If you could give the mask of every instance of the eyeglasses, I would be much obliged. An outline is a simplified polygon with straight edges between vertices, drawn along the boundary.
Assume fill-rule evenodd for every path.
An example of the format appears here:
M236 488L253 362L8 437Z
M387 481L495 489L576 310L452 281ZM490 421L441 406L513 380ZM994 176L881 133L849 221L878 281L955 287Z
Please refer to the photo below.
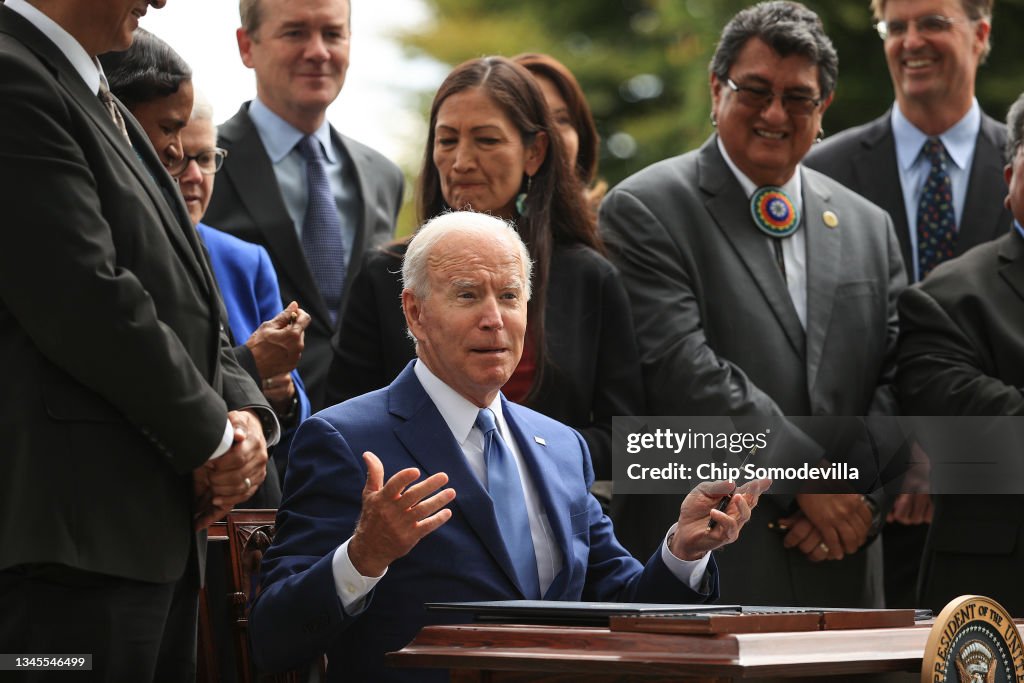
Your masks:
M875 25L876 31L883 41L889 38L901 38L907 34L910 23L913 23L917 33L927 36L934 36L951 31L953 27L959 20L955 18L934 14L924 16L911 20L878 21Z
M754 109L763 110L769 108L777 95L772 90L765 88L738 85L730 78L726 78L726 83L731 90L736 93L737 97L742 104ZM792 116L802 117L812 115L822 102L821 97L813 97L806 95L787 93L782 93L779 97L783 108Z
M195 161L203 175L212 175L219 171L223 164L224 160L228 154L227 150L221 148L205 149L196 155L184 155L182 159L175 162L168 169L169 173L176 178L183 174L189 166L190 162Z

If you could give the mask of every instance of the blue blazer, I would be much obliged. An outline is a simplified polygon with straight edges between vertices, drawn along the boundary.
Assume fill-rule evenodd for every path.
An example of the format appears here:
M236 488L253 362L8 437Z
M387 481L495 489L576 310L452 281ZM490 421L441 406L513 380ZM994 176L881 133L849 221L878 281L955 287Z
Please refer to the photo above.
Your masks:
M283 307L276 274L266 250L262 247L245 241L199 222L197 229L207 249L216 281L221 292L228 315L230 329L236 343L243 344L261 324L277 315ZM299 423L309 417L311 409L304 385L296 369L291 374L299 402ZM276 453L287 455L290 440L296 429L282 431L281 440L275 448Z
M468 466L445 421L417 379L410 363L390 386L321 411L300 426L294 440L275 539L262 560L261 592L251 609L250 630L257 666L270 672L295 667L326 651L329 661L328 680L448 681L447 671L385 668L383 654L404 647L425 624L462 622L466 618L426 612L425 602L523 599L488 495ZM610 522L588 490L594 477L586 444L575 430L502 398L503 413L544 502L553 534L564 556L563 568L543 597L550 600L625 601L692 603L718 598L717 566L710 560L705 595L693 591L670 573L657 551L644 567L616 541ZM418 467L424 477L444 470L458 495L451 505L453 518L393 563L367 600L365 611L355 616L346 616L336 592L331 565L335 549L352 535L359 514L366 472L361 453L371 449L384 463L385 479L406 467Z

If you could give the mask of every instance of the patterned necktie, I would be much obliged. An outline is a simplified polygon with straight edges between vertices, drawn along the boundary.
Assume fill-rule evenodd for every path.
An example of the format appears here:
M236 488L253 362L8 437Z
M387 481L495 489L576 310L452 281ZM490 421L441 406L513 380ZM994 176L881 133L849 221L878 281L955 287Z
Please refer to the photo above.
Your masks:
M336 202L328 180L323 150L318 140L311 136L304 136L296 146L306 161L307 169L308 201L302 229L302 247L310 270L330 313L332 326L336 321L346 275L346 252L342 237L342 229Z
M130 138L126 128L126 124L122 115L116 104L105 79L101 77L99 88L98 96L107 111L108 115L126 140L131 144Z
M489 408L480 409L475 425L484 434L484 454L488 482L487 487L493 503L500 530L526 599L540 599L540 592L537 560L530 528L524 492L515 459L497 428L494 414Z
M928 176L924 184L917 215L918 261L920 279L924 279L938 264L954 256L956 240L956 218L953 204L952 183L946 168L946 156L945 149L941 141L935 138L929 138L922 147L922 153L931 164Z

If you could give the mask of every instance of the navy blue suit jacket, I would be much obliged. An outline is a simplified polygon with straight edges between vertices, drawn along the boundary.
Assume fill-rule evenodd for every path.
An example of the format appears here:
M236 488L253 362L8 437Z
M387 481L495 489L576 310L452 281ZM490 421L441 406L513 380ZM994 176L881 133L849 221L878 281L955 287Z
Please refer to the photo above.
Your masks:
M207 249L216 281L223 297L231 331L237 343L244 343L261 324L277 315L283 308L277 277L268 253L263 247L245 241L199 222L197 229ZM306 390L297 370L292 370L291 375L299 402L298 424L310 416L311 409ZM291 430L282 431L281 440L275 448L276 453L287 455L290 439L295 431Z
M417 379L410 363L391 385L317 413L299 428L293 443L276 536L263 561L262 590L251 611L250 630L258 667L268 670L285 670L327 652L329 680L418 681L447 679L447 672L385 668L383 654L406 646L424 625L466 619L425 612L424 602L523 599L500 533L490 498L468 466L444 419ZM588 490L594 478L586 444L577 432L534 411L502 399L502 410L544 503L551 528L564 557L563 568L543 597L550 600L626 601L694 603L718 598L717 566L710 560L705 594L696 593L672 575L657 552L642 566L616 541L610 522ZM359 513L366 472L361 453L371 449L384 463L385 479L406 467L418 467L424 477L444 470L458 495L451 505L453 518L394 563L369 597L365 611L353 617L345 614L333 581L332 560L335 549L352 535Z

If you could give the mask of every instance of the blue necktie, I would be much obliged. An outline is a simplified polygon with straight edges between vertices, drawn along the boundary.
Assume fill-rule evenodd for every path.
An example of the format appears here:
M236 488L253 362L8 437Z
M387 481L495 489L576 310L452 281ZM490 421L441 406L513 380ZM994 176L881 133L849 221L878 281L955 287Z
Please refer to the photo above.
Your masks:
M497 428L494 415L490 409L480 409L475 425L484 434L484 456L487 469L488 490L492 499L501 534L525 595L526 599L540 599L540 593L537 560L530 528L524 492L515 459Z
M931 165L919 203L917 217L918 257L919 275L922 280L940 263L955 256L956 232L956 218L953 204L952 183L946 168L946 153L942 142L936 138L929 138L922 147L922 153Z
M318 139L306 135L296 146L307 162L308 203L302 229L302 247L310 270L330 313L332 326L336 320L346 275L345 247L342 238L342 230L336 202L327 177L324 154Z

